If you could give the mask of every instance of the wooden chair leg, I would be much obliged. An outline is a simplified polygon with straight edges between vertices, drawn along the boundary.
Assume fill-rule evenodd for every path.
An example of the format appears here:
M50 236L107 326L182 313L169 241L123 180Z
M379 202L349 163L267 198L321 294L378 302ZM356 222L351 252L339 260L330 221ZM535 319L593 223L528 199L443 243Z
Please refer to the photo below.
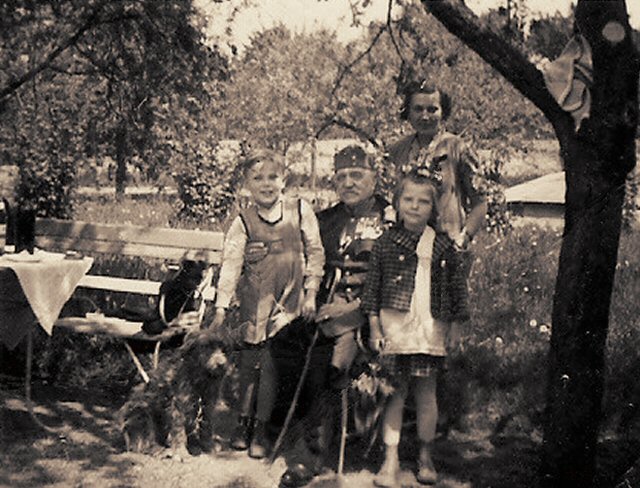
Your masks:
M159 360L159 354L161 345L161 341L157 341L155 344L153 356L153 360L152 364L153 366L153 370L156 370L158 366Z
M149 377L142 365L140 361L132 349L127 341L125 341L124 344L127 350L137 369L146 384L149 382Z

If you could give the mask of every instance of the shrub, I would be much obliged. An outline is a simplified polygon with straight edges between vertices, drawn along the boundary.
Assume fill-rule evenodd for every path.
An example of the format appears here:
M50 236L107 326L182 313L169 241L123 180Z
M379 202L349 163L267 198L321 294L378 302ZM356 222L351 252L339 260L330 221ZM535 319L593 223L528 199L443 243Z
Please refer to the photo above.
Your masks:
M484 194L488 204L487 219L487 229L498 234L505 234L510 228L510 214L507 208L506 199L504 193L504 186L501 180L504 165L510 155L509 150L505 147L498 145L490 150L488 155L479 157L478 177L475 182L479 190Z
M20 180L17 191L18 205L25 207L35 208L39 216L62 218L69 218L73 212L73 196L72 192L75 185L75 161L70 155L66 154L56 145L57 141L51 143L50 152L44 154L34 151L30 151L27 158L20 166Z
M178 221L188 221L198 223L212 222L219 223L225 220L233 209L242 178L242 166L239 161L247 151L246 145L240 145L239 147L225 153L215 149L208 153L201 151L194 151L188 165L184 165L182 169L176 176L181 204L177 217Z

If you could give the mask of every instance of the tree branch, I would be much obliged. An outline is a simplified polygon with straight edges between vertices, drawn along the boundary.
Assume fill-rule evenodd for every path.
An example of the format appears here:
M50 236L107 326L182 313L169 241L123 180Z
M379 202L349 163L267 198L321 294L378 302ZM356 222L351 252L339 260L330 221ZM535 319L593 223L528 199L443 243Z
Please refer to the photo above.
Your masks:
M333 99L344 78L359 61L369 54L387 28L386 24L381 26L369 45L367 49L366 49L361 53L339 73L338 77L337 77L332 90L330 99Z
M388 0L388 4L386 21L386 25L389 36L393 46L396 51L402 62L407 62L406 61L396 40L393 32L392 25L392 19L391 17L393 4L394 0Z
M85 32L91 28L96 24L99 12L106 3L104 0L96 8L87 18L83 24L78 28L74 34L69 37L49 53L39 65L35 66L18 78L9 83L8 85L0 90L0 101L13 93L23 85L36 77L41 72L50 66L53 61L68 48L76 44Z
M449 31L474 51L485 61L497 71L520 92L540 109L557 130L558 126L566 123L568 116L558 105L546 88L542 73L531 63L527 59L525 55L487 27L481 25L476 15L466 6L462 0L422 0L423 5L427 11L434 15Z
M376 148L380 148L381 146L380 142L374 137L361 128L335 115L334 116L327 118L315 135L315 139L319 138L325 130L334 125L345 128L353 132L363 139L368 141Z

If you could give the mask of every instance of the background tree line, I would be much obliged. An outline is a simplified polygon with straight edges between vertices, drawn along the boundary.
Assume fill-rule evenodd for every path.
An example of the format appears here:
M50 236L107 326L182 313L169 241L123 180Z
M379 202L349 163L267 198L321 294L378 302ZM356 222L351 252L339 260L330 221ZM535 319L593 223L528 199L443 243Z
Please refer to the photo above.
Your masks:
M15 0L2 2L0 26L3 48L0 52L0 163L19 165L21 172L20 198L45 215L68 217L73 214L73 191L79 169L116 162L113 182L119 195L127 183L127 167L136 167L152 182L162 175L170 175L178 182L184 216L202 220L224 216L238 181L234 158L221 159L215 155L220 140L235 139L287 151L293 142L332 137L360 137L378 145L381 151L404 130L398 118L401 85L411 76L429 77L449 92L455 104L448 128L472 140L477 147L492 150L483 170L494 189L504 163L513 149L525 151L531 139L552 137L551 127L538 110L417 3L403 0L401 17L370 24L365 37L344 45L328 30L294 33L281 24L254 34L245 49L226 55L203 36L202 14L194 8L192 0L151 1L56 0L37 2ZM528 36L523 34L525 2L512 2L511 11L494 10L481 19L518 45L533 59L556 58L571 35L571 20L556 14L532 22Z

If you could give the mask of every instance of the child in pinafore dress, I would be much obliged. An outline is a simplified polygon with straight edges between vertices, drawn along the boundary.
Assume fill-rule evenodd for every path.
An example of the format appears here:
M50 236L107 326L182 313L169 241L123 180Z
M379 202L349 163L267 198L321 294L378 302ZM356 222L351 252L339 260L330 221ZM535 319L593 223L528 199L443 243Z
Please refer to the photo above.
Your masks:
M435 204L437 196L436 185L426 171L416 168L402 178L396 189L394 204L397 214L397 223L383 234L374 244L361 305L370 320L370 347L381 354L380 359L392 377L395 389L384 410L382 439L385 445L385 460L374 481L377 486L388 487L397 486L399 469L398 450L404 405L409 392L413 390L416 406L418 436L420 443L417 478L420 483L431 484L437 482L437 474L431 459L431 444L434 439L437 419L436 386L437 373L446 355L446 346L450 318L445 310L451 300L446 295L447 257L454 244L450 237L434 230L437 219Z
M304 200L287 198L282 193L284 186L284 163L279 155L268 150L251 156L245 163L245 186L251 194L252 204L248 209L244 209L232 223L226 235L216 300L216 314L211 327L216 328L222 324L234 293L238 297L240 321L245 346L240 353L239 373L240 379L240 403L239 422L231 442L233 448L239 450L249 449L249 456L256 458L266 457L270 448L265 426L273 410L277 388L277 376L269 345L269 339L300 315L310 319L315 315L316 295L323 274L324 254L315 215L310 205ZM247 244L265 246L265 257L255 262L249 262L243 258Z

